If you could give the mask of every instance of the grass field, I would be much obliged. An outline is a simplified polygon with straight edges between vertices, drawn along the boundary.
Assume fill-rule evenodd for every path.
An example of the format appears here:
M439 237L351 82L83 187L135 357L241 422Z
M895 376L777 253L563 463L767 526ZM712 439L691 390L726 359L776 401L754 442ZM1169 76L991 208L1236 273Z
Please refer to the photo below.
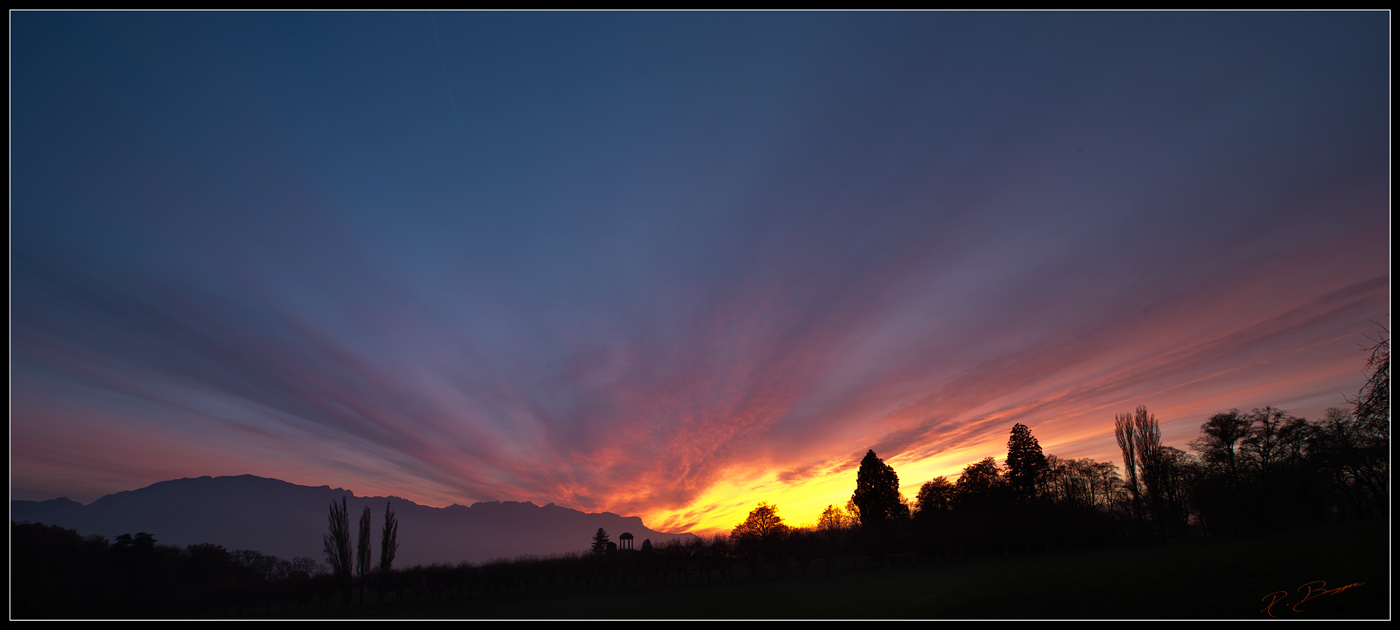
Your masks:
M651 587L594 593L510 598L427 610L407 608L383 611L385 616L421 618L966 618L978 619L1111 618L1344 619L1382 619L1390 617L1389 580L1389 520L1381 520L1293 531L1243 539L1183 542L1009 556L799 577L790 569L788 577L742 580L725 585Z

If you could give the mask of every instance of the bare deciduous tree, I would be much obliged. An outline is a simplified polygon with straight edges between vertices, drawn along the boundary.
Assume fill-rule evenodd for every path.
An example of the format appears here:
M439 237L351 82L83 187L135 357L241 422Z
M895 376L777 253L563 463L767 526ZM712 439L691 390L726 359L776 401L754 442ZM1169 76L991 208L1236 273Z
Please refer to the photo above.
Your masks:
M1240 442L1249 434L1249 423L1238 410L1233 409L1228 412L1215 414L1201 427L1202 436L1190 443L1191 447L1199 453L1206 464L1226 472L1231 484L1238 486L1240 482Z
M339 505L332 501L330 506L328 531L323 538L325 556L342 591L342 598L344 605L349 606L351 591L351 578L353 559L352 555L346 498L343 498Z
M1389 348L1388 329L1381 325L1381 331L1371 347L1365 348L1371 352L1367 365L1372 371L1366 383L1361 389L1356 400L1352 401L1355 406L1355 415L1364 423L1381 421L1388 425L1390 413L1389 394L1390 375L1389 368Z
M1160 428L1156 417L1148 412L1146 406L1138 406L1133 417L1135 446L1138 462L1137 474L1141 492L1146 495L1146 504L1150 509L1153 522L1160 531L1164 520L1163 491L1165 480L1166 467L1162 450Z
M1138 474L1136 429L1133 414L1118 414L1115 418L1115 434L1123 456L1127 478L1125 483L1133 501L1133 515L1141 530L1142 513L1141 487Z

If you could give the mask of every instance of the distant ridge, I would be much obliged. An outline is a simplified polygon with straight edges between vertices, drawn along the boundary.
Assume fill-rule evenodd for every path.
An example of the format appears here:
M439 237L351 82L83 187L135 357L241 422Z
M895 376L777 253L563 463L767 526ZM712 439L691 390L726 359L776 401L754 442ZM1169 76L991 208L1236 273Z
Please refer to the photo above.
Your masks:
M357 497L342 488L300 486L275 479L246 475L239 476L187 478L156 483L144 488L107 495L86 506L65 498L42 501L11 501L11 521L50 524L111 538L124 533L149 532L159 543L180 546L201 543L216 543L230 550L250 549L287 559L305 555L324 563L322 544L330 501L346 498L352 520L356 520L366 505L372 510L376 553L386 500L391 501L399 523L397 565L472 562L529 554L543 555L587 549L597 528L604 528L614 540L624 531L632 533L638 542L648 538L656 543L693 534L667 534L645 528L640 517L625 517L610 513L586 513L554 505L538 506L530 502L478 502L469 507L454 505L444 508L425 507L398 497Z

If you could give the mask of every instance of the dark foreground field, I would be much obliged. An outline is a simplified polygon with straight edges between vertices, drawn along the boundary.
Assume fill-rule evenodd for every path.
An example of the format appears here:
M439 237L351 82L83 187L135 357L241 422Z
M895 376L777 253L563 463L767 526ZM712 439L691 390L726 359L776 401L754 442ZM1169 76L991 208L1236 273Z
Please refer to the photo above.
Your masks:
M409 607L382 611L389 617L434 618L1108 618L1379 619L1389 618L1389 520L1381 520L1293 531L1245 539L1183 542L1009 556L799 577L771 577L756 581L742 579L727 585L656 587L598 593L514 598L431 609Z

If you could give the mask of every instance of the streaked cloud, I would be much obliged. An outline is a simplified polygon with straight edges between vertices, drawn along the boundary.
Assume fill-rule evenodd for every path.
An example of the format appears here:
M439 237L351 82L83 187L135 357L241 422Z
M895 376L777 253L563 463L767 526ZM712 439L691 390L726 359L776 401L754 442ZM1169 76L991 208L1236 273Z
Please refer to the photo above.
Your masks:
M986 456L1001 456L1012 424L1027 423L1049 453L1117 461L1112 416L1144 403L1164 422L1164 439L1181 447L1211 412L1272 404L1314 418L1364 381L1355 344L1389 317L1389 32L1385 13L1121 14L100 14L17 12L12 29L11 491L14 498L92 498L178 476L252 474L440 505L507 499L642 516L652 528L727 529L761 499L779 504L789 521L813 521L825 505L846 503L860 455L873 448L899 471L905 492Z

